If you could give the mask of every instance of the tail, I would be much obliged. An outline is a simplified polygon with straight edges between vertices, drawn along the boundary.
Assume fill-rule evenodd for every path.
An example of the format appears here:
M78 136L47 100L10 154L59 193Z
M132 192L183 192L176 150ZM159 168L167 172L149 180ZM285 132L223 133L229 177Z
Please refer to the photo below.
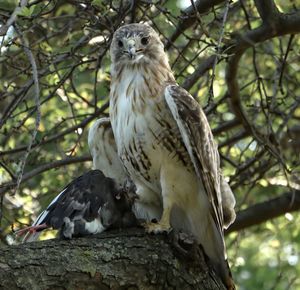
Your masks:
M208 257L215 271L221 279L224 284L228 290L232 290L236 289L232 276L232 274L227 259L226 250L223 233L224 232L220 233L216 226L215 222L213 221L211 216L209 215L208 222L207 220L206 234L204 237L204 241L200 242L203 248L205 253Z
M226 285L227 289L232 290L236 288L233 281L232 276L228 263L226 255L226 250L224 240L223 232L220 232L215 223L212 216L208 212L204 210L200 212L198 209L189 211L188 215L190 230L194 235L199 243L202 247L212 266L217 275L221 278L222 282Z

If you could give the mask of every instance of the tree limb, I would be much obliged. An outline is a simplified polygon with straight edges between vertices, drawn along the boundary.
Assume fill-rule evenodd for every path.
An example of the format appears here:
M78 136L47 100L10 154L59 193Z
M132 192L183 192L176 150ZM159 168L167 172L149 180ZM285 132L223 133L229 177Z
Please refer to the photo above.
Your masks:
M32 71L32 76L34 84L34 97L36 108L36 112L35 125L33 130L31 134L31 138L29 144L26 146L26 150L24 155L20 162L17 172L18 175L15 188L14 189L14 195L19 188L22 178L24 171L25 166L27 159L29 156L39 128L41 120L40 87L39 82L38 71L36 61L29 45L28 39L20 31L17 24L15 25L15 29L20 38L23 45L25 53L27 56L31 65Z
M190 90L191 88L205 72L212 68L215 63L215 62L217 59L217 55L213 55L211 56L210 56L206 59L200 62L199 66L196 69L184 82L181 86L187 90Z
M144 230L135 228L105 232L99 235L86 238L80 238L69 240L51 240L14 246L5 246L0 248L0 289L7 289L69 289L188 289L226 290L218 278L207 265L201 250L196 252L193 261L176 258L170 244L166 242L164 235L145 235Z
M248 48L253 46L258 43L265 41L272 38L288 34L300 33L300 11L289 14L280 13L274 5L273 1L262 1L258 0L254 2L258 5L259 14L263 17L263 24L256 29L247 32L241 35L237 35L234 40L232 47L228 51L231 56L229 58L226 70L226 81L229 95L230 95L232 107L237 118L240 120L247 132L251 133L260 144L264 144L269 148L271 153L277 158L281 160L281 158L270 140L262 135L250 122L242 106L240 96L240 90L238 82L238 70L239 62L242 56ZM272 5L272 11L270 11L272 17L265 15L268 13L267 9L271 7Z
M255 0L255 5L261 18L263 21L265 23L271 26L273 22L274 19L279 13L278 9L273 0Z
M83 128L83 129L92 121L97 117L98 117L107 109L109 105L109 101L106 102L106 103L102 105L102 107L96 110L94 114L89 117L86 118L81 122L66 129L65 130L53 135L49 137L45 136L40 142L36 142L32 145L32 149L33 148L44 145L48 143L50 143L68 134L75 132L75 130L79 128ZM2 151L0 151L0 157L4 156L5 155L9 155L21 152L25 150L26 150L27 146L21 146L16 148L8 150Z
M229 93L234 110L237 116L242 122L247 130L253 130L249 126L249 122L243 111L241 107L238 80L237 81L238 65L240 60L243 54L249 47L253 46L258 43L265 41L274 37L281 36L287 34L300 33L300 11L298 11L289 15L280 13L276 15L277 19L275 22L276 26L271 29L272 27L266 24L262 25L256 29L249 31L242 35L237 36L233 45L233 48L229 51L232 55L229 59L226 72L226 80Z
M89 161L93 159L89 156L80 156L82 157L77 157L67 158L62 160L58 160L48 163L41 165L38 167L28 172L23 175L21 180L20 183L22 183L32 178L37 175L42 173L50 169L56 168L71 164L84 162ZM5 183L0 186L0 196L7 192L15 187L16 183L15 181L12 181Z
M265 222L268 220L278 217L288 212L296 211L300 209L300 191L298 190L294 192L288 192L276 198L260 203L254 205L248 208L237 213L237 217L234 223L230 226L226 232L226 234L234 231L238 231L249 227L255 225Z
M197 14L193 6L195 6L191 5L183 11L179 17L181 19L178 24L175 31L171 36L167 44L166 45L166 49L170 49L169 48L184 31L194 24L197 18ZM195 3L195 5L197 12L201 14L206 12L213 7L225 1L226 0L200 0Z

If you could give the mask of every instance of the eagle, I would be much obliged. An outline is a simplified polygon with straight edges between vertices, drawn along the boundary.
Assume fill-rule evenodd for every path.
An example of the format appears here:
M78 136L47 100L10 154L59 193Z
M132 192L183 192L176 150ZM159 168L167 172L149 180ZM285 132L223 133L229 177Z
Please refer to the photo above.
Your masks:
M234 210L235 200L231 190L221 173L219 153L206 117L198 102L184 89L177 84L166 55L163 44L155 30L150 25L139 23L133 23L121 27L115 31L110 47L111 61L110 117L118 155L126 171L135 185L138 198L135 202L134 208L136 215L147 219L145 226L147 232L152 233L169 232L172 228L192 233L212 263L215 270L220 276L229 290L235 288L228 265L224 237L224 228L234 221L235 215Z

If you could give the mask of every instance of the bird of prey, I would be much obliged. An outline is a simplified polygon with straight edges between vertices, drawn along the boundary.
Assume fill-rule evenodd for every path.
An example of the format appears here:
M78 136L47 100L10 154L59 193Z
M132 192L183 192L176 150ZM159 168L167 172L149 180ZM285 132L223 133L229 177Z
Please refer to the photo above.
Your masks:
M49 205L46 210L42 212L32 226L18 231L18 235L26 233L24 241L28 242L36 240L43 229L49 228L58 229L61 238L70 238L100 233L109 228L128 227L133 226L137 224L136 219L132 211L133 200L127 194L114 180L106 176L99 170L92 170L74 180L64 188L61 192Z
M235 200L229 187L226 190L226 198L222 198L221 187L225 181L221 174L218 150L205 114L197 102L190 94L176 83L173 73L169 65L168 58L158 34L149 26L145 24L129 24L121 27L114 33L111 45L111 72L110 117L118 153L123 165L136 186L138 198L135 202L136 215L147 216L149 221L146 225L147 232L158 233L168 231L172 228L191 232L202 246L213 264L215 269L229 289L234 289L234 284L231 277L227 262L223 231L225 226L223 215L223 207L226 211L227 225L231 223L235 216L234 211ZM157 223L150 221L156 219Z
M124 167L118 155L110 120L108 117L104 117L95 121L89 129L88 142L93 161L93 168L101 170L106 176L112 178L121 186L126 188L132 200L136 200L135 191L135 187ZM221 186L222 204L224 220L224 228L228 228L235 218L235 213L233 209L235 202L233 194L230 187L223 176L221 174ZM150 220L157 216L150 215L146 210L139 210L139 204L137 201L133 209L136 215L140 219ZM159 207L154 210L159 211Z

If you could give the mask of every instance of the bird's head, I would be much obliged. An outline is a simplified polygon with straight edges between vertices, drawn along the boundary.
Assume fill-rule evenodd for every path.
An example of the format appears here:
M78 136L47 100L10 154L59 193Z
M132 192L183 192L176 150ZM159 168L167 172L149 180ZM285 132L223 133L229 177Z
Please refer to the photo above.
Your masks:
M161 55L165 56L163 43L161 41L158 34L148 25L139 23L125 25L119 28L114 34L110 49L112 62L114 65L115 63L127 65L139 63L149 63L155 61L155 59L159 59Z

